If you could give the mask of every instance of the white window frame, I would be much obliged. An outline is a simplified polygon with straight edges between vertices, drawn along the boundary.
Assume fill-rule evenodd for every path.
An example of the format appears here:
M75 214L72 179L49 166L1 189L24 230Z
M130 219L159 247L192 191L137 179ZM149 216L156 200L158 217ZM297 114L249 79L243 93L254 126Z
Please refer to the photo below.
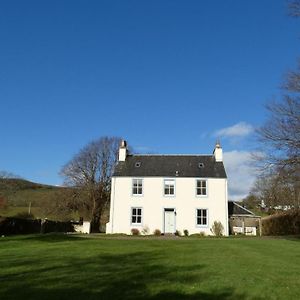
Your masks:
M141 178L133 178L132 180L131 191L131 195L134 196L143 196L144 192L144 180ZM141 187L142 191L141 193L137 193L135 195L134 190L134 182L137 181L137 188L136 186L137 192L138 192L139 188L139 182L141 182Z
M208 197L208 180L206 179L201 178L197 178L195 182L195 191L196 197ZM205 182L205 187L198 187L198 181L203 182ZM204 194L198 194L198 189L203 190L201 189L205 189L206 193Z
M208 228L209 226L209 212L208 208L196 208L195 213L196 228L197 227L204 228ZM206 224L198 224L198 213L199 209L201 211L206 211ZM201 213L200 219L201 218L204 218Z
M176 182L174 178L166 178L165 180L164 178L163 185L163 193L164 197L175 197L176 191ZM165 193L166 183L168 181L173 181L173 187L174 193L172 194L167 194ZM168 185L169 187L169 192L170 190L170 186L172 185Z
M131 207L130 214L130 224L133 226L142 226L143 222L143 208L141 207ZM135 215L136 221L139 216L141 217L141 221L140 223L136 222L133 222L132 219ZM137 214L137 210L140 209L141 211L141 215ZM133 214L133 210L135 209L136 210L136 214Z

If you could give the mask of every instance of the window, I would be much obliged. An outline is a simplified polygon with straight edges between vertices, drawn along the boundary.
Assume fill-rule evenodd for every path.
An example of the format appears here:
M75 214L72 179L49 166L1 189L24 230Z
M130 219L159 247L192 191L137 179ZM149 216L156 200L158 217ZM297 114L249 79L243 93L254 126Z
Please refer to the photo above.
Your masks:
M143 193L143 180L141 179L133 179L132 186L132 194L135 195L142 195Z
M172 195L171 196L175 195L175 180L169 179L168 180L164 180L164 195L168 196Z
M139 168L141 166L141 162L136 162L135 165L135 167Z
M200 168L204 168L204 163L199 163L198 166Z
M197 225L200 226L206 226L208 223L208 219L207 221L208 215L208 210L206 209L197 209L196 222Z
M142 224L142 208L132 208L131 215L131 223L134 224Z
M196 195L199 196L203 196L207 195L207 181L205 180L197 180L196 183Z

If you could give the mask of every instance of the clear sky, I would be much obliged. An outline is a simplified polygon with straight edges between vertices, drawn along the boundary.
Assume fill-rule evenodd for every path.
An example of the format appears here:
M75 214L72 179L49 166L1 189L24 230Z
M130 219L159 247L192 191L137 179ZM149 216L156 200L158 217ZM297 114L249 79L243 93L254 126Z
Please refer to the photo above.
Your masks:
M245 164L249 159L249 152L254 148L253 129L264 122L266 115L263 105L279 93L284 73L295 66L300 50L300 31L299 20L288 17L286 0L170 1L124 1L0 1L0 94L1 126L0 169L13 172L32 181L51 184L62 184L62 179L58 174L61 167L82 147L93 139L105 135L123 136L139 152L170 153L211 153L219 135L225 154L225 160L230 182L230 197L236 198L246 194L252 181L249 166Z

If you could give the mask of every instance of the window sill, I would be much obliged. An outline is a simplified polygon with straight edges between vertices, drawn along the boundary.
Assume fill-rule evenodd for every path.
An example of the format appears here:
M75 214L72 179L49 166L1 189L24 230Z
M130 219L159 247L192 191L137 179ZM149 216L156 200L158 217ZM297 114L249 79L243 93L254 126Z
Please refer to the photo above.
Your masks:
M196 228L209 228L209 226L207 225L196 225Z

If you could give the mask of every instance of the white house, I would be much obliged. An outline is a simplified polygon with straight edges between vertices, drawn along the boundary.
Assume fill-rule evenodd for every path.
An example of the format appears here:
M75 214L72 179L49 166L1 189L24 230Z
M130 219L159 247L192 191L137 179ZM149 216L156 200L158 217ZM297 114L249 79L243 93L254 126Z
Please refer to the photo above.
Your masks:
M131 233L131 229L136 228L141 231L147 227L152 234L155 229L159 229L163 233L175 233L176 229L182 232L187 229L190 234L203 232L208 235L212 234L210 229L215 220L221 222L224 228L223 235L228 235L228 211L227 178L223 163L222 147L217 143L212 155L128 155L126 142L122 141L119 151L119 160L112 177L111 194L110 220L106 227L106 233Z

